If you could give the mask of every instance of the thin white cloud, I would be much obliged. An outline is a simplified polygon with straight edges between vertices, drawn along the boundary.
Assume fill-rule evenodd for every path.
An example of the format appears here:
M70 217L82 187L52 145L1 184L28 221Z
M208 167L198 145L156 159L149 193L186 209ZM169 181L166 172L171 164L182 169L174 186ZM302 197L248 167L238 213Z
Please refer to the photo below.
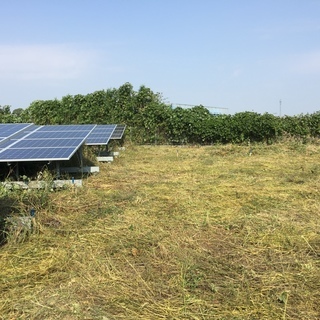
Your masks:
M20 45L16 46L12 45L0 45L0 78L7 79L27 80L42 79L52 79L56 80L69 79L73 79L77 78L87 70L92 62L94 56L93 52L79 49L71 46L61 45Z

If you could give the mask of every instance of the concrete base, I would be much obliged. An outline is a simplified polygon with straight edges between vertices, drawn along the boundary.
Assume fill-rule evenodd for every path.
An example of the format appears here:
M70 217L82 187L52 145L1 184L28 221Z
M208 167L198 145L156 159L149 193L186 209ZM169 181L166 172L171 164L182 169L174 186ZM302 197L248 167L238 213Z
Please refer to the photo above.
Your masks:
M99 172L99 167L97 166L87 166L85 167L64 167L60 168L60 171L66 173L95 173Z
M82 187L82 180L80 179L75 179L73 180L54 180L51 185L50 183L49 185L46 181L36 181L24 182L20 181L4 182L2 184L4 187L10 190L19 189L43 189L48 188L55 189L59 189L67 187Z
M116 151L101 151L98 156L104 157L106 156L110 156L115 157L119 156L120 152Z
M111 151L109 154L110 156L117 157L119 156L120 152L116 151Z
M75 179L71 180L55 180L53 183L53 188L57 188L72 187L82 187L82 179Z
M114 158L112 157L114 156L97 156L97 160L100 162L112 162Z

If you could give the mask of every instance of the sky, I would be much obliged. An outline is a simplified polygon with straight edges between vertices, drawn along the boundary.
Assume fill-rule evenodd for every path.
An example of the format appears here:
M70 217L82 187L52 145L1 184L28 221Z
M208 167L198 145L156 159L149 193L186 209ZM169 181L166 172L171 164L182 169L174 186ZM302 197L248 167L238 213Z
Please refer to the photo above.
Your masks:
M53 1L33 0L0 0L0 106L10 105L11 109L26 108L35 100L61 99L65 95L87 94L95 91L117 88L127 82L131 83L136 91L143 85L161 94L165 103L176 105L183 104L209 106L209 110L232 114L247 111L280 115L299 115L320 111L320 0L57 0Z

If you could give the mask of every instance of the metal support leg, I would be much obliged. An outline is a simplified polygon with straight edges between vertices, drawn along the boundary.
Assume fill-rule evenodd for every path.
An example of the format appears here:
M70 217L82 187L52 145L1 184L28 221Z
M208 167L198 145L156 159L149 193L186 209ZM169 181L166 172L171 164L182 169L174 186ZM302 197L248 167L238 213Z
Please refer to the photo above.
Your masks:
M59 180L60 176L60 164L58 160L56 163L56 173L57 171L56 175Z
M16 163L15 170L16 180L19 181L19 163Z

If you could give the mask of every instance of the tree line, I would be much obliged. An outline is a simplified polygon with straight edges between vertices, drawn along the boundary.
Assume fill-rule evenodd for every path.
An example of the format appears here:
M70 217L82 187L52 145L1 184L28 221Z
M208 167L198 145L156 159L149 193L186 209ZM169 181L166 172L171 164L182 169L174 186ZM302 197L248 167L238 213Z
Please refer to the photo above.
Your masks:
M253 112L241 112L233 115L223 114L212 114L204 107L200 105L189 109L179 107L175 108L165 102L160 93L156 93L146 86L141 86L136 92L130 83L126 83L117 88L96 91L85 95L67 95L59 99L33 101L27 109L16 109L11 112L10 106L0 106L0 123L30 122L41 125L58 124L86 124L90 123L99 124L125 124L127 128L126 134L134 143L181 144L201 144L259 142L273 143L286 136L303 139L320 137L320 111L314 113L280 117L267 113L261 114Z

